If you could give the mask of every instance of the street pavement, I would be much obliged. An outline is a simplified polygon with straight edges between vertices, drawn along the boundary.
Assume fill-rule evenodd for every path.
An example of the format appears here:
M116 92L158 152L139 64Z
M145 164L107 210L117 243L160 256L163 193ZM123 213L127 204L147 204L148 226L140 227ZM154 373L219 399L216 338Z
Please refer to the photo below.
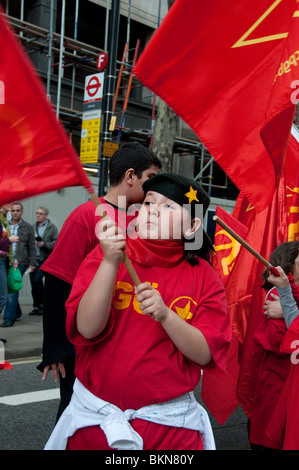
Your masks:
M42 348L42 340L43 336L42 329L42 316L31 316L27 314L33 309L33 305L22 305L21 308L23 313L20 319L15 322L14 326L5 328L0 328L0 339L6 339L5 350L5 360L9 362L9 359L11 359L34 356L41 356ZM0 317L0 325L3 320L3 313Z
M21 305L23 314L20 320L16 322L13 327L5 328L0 328L0 339L6 339L5 350L5 360L8 361L23 358L33 357L41 361L42 347L42 340L43 336L42 329L42 316L31 316L27 314L34 308L30 305ZM210 414L211 422L215 438L217 450L250 450L247 435L247 417L239 406L222 427ZM200 397L200 386L195 392L195 396L202 405L205 406ZM0 325L3 320L3 313L0 317Z

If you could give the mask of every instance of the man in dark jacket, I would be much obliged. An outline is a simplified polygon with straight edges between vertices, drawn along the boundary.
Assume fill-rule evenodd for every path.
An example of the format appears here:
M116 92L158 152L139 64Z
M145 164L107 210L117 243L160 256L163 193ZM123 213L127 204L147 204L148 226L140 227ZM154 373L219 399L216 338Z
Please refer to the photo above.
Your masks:
M13 260L14 258L13 266L18 267L23 276L28 267L33 272L36 268L36 258L34 234L33 227L28 223L22 219L23 211L23 206L19 201L12 204L11 215L11 220L9 223L11 234L19 236L19 241L13 244ZM22 316L21 309L19 303L19 291L8 295L8 300L4 314L4 320L0 327L9 327L14 325L16 319Z
M48 219L49 211L47 208L41 206L37 208L36 217L37 221L33 226L35 238L37 261L36 269L30 273L30 277L32 290L33 304L33 309L28 315L42 315L43 311L43 274L40 270L41 265L44 263L52 251L58 236L58 228Z

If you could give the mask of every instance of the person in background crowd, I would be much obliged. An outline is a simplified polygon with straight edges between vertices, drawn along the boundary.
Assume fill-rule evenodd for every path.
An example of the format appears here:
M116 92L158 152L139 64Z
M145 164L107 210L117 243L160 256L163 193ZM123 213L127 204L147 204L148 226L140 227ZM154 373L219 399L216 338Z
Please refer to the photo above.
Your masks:
M42 315L43 311L43 291L44 287L43 282L43 274L40 268L53 250L56 241L58 236L58 228L48 219L49 211L47 208L41 206L37 208L36 217L37 220L33 227L35 235L36 253L37 260L36 269L32 272L30 272L30 278L32 290L33 304L33 309L28 315Z
M269 279L269 267L263 274L264 283L263 287L267 292L264 311L260 313L260 323L255 333L256 351L252 359L255 363L256 379L255 389L251 409L249 440L252 450L264 450L279 449L276 441L267 434L267 429L273 414L273 410L278 402L288 377L291 365L290 355L281 350L282 345L287 331L287 325L282 311L279 291L273 286L272 275ZM272 253L269 260L272 266L280 265L288 276L293 293L299 290L299 265L298 261L299 249L299 241L281 243ZM297 294L297 310L299 305L299 298ZM275 285L279 281L278 277Z
M19 237L15 235L11 235L8 221L6 217L7 212L11 211L12 205L11 203L3 205L0 209L0 314L1 314L8 300L7 273L9 265L12 265L13 261L13 256L12 243L18 242ZM6 340L2 339L0 340L6 343Z
M270 274L267 281L276 286L279 296L283 314L287 327L286 333L281 346L281 351L290 356L290 371L276 407L273 406L272 416L266 432L276 444L277 448L284 450L299 450L299 436L298 431L299 409L299 403L298 399L299 385L298 347L299 341L299 322L298 309L299 287L292 285L292 277L283 270L281 266L277 265L276 267L279 272L279 278ZM295 262L297 273L299 269L299 256L297 256Z
M11 210L11 221L9 222L10 234L18 237L18 241L12 242L13 256L13 265L19 268L23 276L28 266L32 272L36 267L36 260L35 243L33 227L27 222L22 219L23 211L23 205L19 202L13 202ZM13 326L17 318L21 318L22 312L19 303L19 292L8 294L8 299L4 314L4 320L0 327L9 327Z

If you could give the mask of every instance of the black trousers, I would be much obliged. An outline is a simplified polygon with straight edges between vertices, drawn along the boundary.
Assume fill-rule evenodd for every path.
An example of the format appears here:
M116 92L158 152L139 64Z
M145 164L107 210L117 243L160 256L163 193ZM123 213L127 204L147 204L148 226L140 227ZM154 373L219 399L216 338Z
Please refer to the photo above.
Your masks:
M75 377L74 373L75 363L75 352L74 347L67 339L65 326L66 322L66 316L65 303L69 296L72 285L52 275L45 273L45 278L43 304L43 359L37 368L43 372L44 367L54 362L62 362L66 370L66 378L60 377L60 396L61 398L56 419L58 420L60 416L69 403L72 394Z

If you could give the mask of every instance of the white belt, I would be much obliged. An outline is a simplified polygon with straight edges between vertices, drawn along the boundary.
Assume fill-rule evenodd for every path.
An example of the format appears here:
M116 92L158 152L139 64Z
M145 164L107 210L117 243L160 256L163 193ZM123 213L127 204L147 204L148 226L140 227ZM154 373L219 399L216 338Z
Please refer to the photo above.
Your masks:
M70 403L61 416L45 446L45 450L62 450L66 449L68 439L79 429L85 427L99 425L105 434L109 447L121 450L143 450L143 441L140 435L130 426L129 421L137 418L168 426L191 429L201 432L204 450L215 450L215 442L209 418L207 412L196 400L193 392L187 393L173 400L163 403L146 406L136 410L131 409L123 411L116 406L97 397L89 391L76 378L73 393Z

